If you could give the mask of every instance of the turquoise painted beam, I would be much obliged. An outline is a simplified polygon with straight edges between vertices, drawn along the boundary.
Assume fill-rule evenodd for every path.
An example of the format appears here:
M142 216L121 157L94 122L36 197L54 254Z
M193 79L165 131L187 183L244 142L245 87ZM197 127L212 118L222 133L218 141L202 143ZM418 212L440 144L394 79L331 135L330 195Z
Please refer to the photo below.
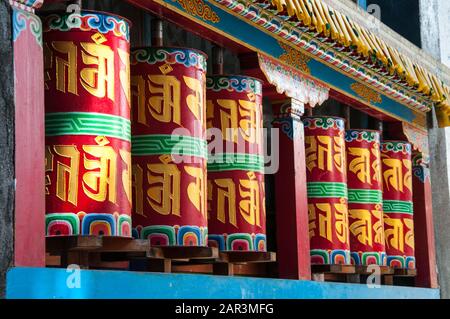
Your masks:
M58 299L81 299L85 298L108 299L124 298L193 299L338 299L438 299L440 294L438 289L411 288L406 287L384 286L380 288L370 288L366 285L355 284L325 283L306 281L217 276L189 274L168 274L122 271L88 270L80 270L79 277L79 288L69 288L67 284L69 278L69 285L76 283L74 274L63 269L49 268L12 268L7 275L6 298L11 299L25 298Z
M268 55L277 59L286 52L281 45L279 41L270 34L259 28L253 26L234 15L229 13L218 6L213 1L208 1L218 18L218 22L204 19L194 14L189 17L197 22L221 33L245 46ZM356 81L331 67L314 59L312 59L307 63L313 77L350 96L361 101L361 97L356 94L351 87ZM380 95L381 103L373 102L373 106L396 119L410 123L415 123L418 113L385 95ZM184 14L189 16L181 2L170 0L156 0L157 3L162 4L171 10Z

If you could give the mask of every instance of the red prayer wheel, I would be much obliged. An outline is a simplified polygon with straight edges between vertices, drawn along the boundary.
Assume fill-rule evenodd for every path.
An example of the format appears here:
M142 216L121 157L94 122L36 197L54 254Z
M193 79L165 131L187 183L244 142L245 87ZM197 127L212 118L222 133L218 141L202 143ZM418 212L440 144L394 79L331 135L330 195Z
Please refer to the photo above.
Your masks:
M207 125L209 132L209 150L211 154L208 159L208 200L209 226L208 244L221 250L266 251L266 229L264 175L264 153L262 131L262 85L260 81L251 77L235 75L231 76L218 75L207 78Z
M46 236L97 235L131 237L131 174L129 52L129 22L119 16L103 13L84 11L78 14L60 13L48 15L43 20L43 28L45 59L46 143Z
M132 110L132 151L133 173L132 181L133 195L133 236L144 239L149 239L152 245L189 246L207 246L207 213L206 164L207 159L205 89L206 61L207 57L202 51L184 48L150 47L132 50L131 64Z
M381 170L380 139L380 133L377 131L359 130L346 130L347 174L349 221L351 256L351 262L355 265L367 266L372 264L382 266L386 266L385 242L382 203L383 205Z
M393 268L411 269L415 269L414 231L413 210L412 175L411 148L411 144L403 141L384 141L381 145L382 171L383 181L383 204L385 235L386 245L387 265Z
M304 117L303 121L305 134L305 142L307 177L310 243L311 249L311 264L350 264L350 250L348 220L347 185L344 119L332 117Z

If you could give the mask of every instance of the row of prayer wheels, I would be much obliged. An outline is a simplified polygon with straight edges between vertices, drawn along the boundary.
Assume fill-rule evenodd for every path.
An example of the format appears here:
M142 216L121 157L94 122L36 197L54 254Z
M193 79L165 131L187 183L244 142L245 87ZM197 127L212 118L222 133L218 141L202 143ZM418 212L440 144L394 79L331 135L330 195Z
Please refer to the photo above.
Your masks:
M380 132L365 130L344 130L344 119L329 117L304 117L308 199L309 221L309 230L311 245L311 264L344 264L389 266L395 268L406 268L415 269L412 188L411 144L401 141L381 141Z
M243 76L206 76L206 55L198 50L181 48L149 47L130 50L129 35L129 23L121 17L103 13L83 12L79 14L52 14L44 18L46 113L46 236L95 235L146 238L154 245L216 246L223 250L266 250L262 124L262 86L260 80ZM207 138L206 127L219 130Z
M262 85L257 79L243 76L206 76L206 54L194 49L154 47L130 50L128 21L120 17L103 13L84 12L75 15L51 14L44 19L46 114L46 230L47 236L96 235L145 238L155 245L217 246L222 250L253 250L262 251L266 250L262 123ZM375 264L414 269L414 246L411 181L411 146L403 142L380 142L379 132L352 130L345 132L342 118L304 118L312 264Z

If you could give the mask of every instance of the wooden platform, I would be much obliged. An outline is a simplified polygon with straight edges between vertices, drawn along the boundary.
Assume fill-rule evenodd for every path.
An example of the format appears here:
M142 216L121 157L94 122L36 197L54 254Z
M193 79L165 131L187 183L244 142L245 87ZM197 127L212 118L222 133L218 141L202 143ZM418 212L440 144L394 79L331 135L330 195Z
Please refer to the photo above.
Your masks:
M312 278L314 281L329 282L341 282L363 284L369 279L373 280L373 278L368 278L378 273L371 267L367 266L339 265L312 265ZM395 269L385 266L379 266L380 283L386 285L392 285L399 280L396 278L403 277L413 278L417 275L415 270ZM406 280L402 281L407 285L411 285L411 281Z
M349 282L351 275L355 274L356 270L355 271L355 266L351 265L342 265L337 264L333 265L311 265L312 279L313 281L326 282L324 281L339 282Z
M276 254L272 252L229 251L228 251L224 252L220 252L220 257L213 265L213 273L217 275L225 275L229 276L238 275L245 275L269 277L276 277Z
M395 268L397 269L393 269L393 274L388 275L383 277L383 283L386 285L395 285L414 286L415 282L415 278L417 275L417 270L415 269L401 269Z
M66 267L72 264L78 265L83 269L115 269L170 273L177 272L213 274L230 276L235 275L266 277L276 277L276 253L268 252L229 251L219 252L217 248L192 246L150 246L149 241L129 238L90 236L72 236L68 237L50 237L46 238L47 260L47 267Z
M355 266L355 271L357 274L364 275L370 275L374 274L373 268L369 266ZM378 266L378 267L380 271L380 275L387 275L394 274L394 269L391 268L386 266Z

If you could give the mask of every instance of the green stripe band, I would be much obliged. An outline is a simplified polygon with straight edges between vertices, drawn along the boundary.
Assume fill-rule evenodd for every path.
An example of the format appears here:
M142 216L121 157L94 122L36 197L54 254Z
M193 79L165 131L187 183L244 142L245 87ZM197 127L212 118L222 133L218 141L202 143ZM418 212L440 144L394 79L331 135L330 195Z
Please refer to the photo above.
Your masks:
M210 155L208 159L208 171L215 172L235 170L242 170L251 171L264 172L264 156L253 154L225 153L223 154L218 154Z
M344 183L320 182L308 182L307 185L308 198L348 198L347 191L347 185Z
M98 113L74 112L63 112L61 113L49 113L45 115L45 132L46 136L79 135L90 135L111 137L129 141L131 136L131 131L130 120L117 116Z
M398 201L388 200L384 200L383 203L383 209L384 213L400 213L413 214L413 204L412 202Z
M382 193L380 190L360 189L348 189L348 198L349 203L375 204L381 204L382 202Z
M151 155L160 155L167 154L191 156L207 159L207 144L206 140L189 136L171 135L140 135L138 136L132 136L132 155L140 156Z

